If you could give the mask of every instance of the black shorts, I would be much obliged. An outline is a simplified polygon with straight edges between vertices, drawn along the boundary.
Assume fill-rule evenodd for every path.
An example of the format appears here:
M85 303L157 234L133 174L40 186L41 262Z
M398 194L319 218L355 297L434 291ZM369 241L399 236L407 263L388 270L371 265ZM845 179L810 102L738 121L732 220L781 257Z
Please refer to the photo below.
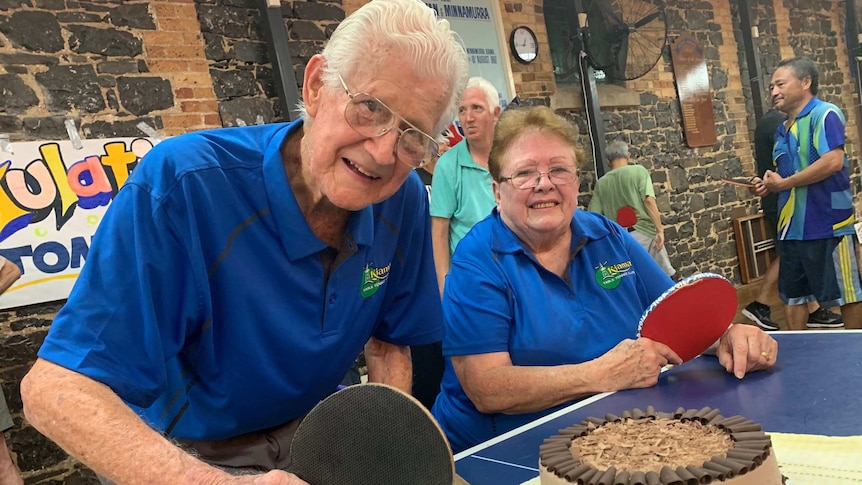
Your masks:
M782 300L789 305L797 305L817 300L822 306L837 306L862 301L862 285L855 255L855 234L816 240L782 240L779 248L781 263L779 273L778 289Z

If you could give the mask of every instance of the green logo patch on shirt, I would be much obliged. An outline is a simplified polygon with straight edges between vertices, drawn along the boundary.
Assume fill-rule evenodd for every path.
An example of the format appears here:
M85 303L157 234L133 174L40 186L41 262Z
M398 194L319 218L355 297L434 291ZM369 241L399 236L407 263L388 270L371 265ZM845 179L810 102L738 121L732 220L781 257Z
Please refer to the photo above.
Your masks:
M602 287L606 289L613 289L620 285L622 277L629 273L633 265L631 261L627 261L611 265L607 265L603 264L598 267L595 276L597 283Z
M363 271L363 278L360 293L362 297L367 298L373 296L386 281L389 275L391 264L381 268L375 268L368 264Z

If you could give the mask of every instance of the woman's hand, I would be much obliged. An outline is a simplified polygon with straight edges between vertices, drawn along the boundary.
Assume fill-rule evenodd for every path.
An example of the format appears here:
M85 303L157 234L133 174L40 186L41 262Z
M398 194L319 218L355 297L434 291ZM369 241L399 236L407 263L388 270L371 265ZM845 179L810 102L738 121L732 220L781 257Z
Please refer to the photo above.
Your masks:
M645 338L634 340L628 339L624 340L598 359L604 372L602 380L607 391L613 391L631 388L651 387L657 383L659 374L664 366L668 364L679 364L683 361L676 353L664 344Z
M716 352L719 361L728 372L732 372L737 378L741 378L748 372L769 368L776 362L778 353L778 343L764 331L752 325L742 324L732 324L720 339Z

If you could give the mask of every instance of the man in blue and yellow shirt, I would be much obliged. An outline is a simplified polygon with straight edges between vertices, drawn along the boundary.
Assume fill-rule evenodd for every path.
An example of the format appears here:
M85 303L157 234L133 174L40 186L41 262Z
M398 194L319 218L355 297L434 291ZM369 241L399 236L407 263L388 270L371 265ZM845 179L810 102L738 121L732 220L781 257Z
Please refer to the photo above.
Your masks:
M786 314L790 330L806 329L808 311L806 303L817 300L823 306L840 306L846 328L862 328L862 286L855 256L854 213L850 189L847 160L844 152L845 136L845 118L839 107L817 98L819 73L814 62L805 56L782 60L772 77L771 92L774 106L787 115L787 120L776 130L773 154L776 171L766 171L758 188L760 195L777 191L779 217L777 230L782 263L779 278L779 294L787 305Z

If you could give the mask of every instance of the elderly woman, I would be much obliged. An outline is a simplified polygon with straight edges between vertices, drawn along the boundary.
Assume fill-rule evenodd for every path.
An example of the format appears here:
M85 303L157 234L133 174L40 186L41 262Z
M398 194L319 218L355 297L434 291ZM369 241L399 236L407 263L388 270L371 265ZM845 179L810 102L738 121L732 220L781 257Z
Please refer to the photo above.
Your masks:
M650 256L624 229L600 215L576 209L578 190L577 164L584 156L576 144L577 130L546 107L506 111L497 124L489 165L497 207L463 239L453 257L443 299L446 330L443 349L447 359L441 392L432 411L457 452L542 416L569 401L595 393L656 385L662 366L681 361L668 346L645 338L636 339L638 318L651 303L673 284ZM758 328L734 324L720 340L716 350L720 364L740 378L747 372L771 366L777 353L777 343ZM619 274L618 282L611 286L602 280L602 267L628 263L632 269Z

